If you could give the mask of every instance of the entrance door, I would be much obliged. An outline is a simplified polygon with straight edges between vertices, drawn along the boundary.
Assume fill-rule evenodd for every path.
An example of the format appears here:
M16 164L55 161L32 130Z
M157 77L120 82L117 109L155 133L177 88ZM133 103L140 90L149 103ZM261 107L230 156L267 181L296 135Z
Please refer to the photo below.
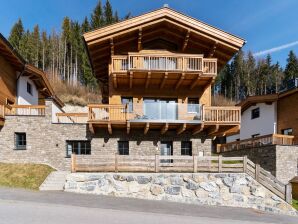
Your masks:
M165 156L169 156L173 155L173 151L172 142L166 141L162 142L161 141L160 148L160 155ZM159 162L164 163L171 163L174 161L170 159L163 159Z

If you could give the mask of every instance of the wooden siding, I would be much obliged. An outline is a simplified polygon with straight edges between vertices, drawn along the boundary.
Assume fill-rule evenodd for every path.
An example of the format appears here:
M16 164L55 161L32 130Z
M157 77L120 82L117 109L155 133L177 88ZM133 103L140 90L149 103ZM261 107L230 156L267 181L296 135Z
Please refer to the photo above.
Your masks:
M16 91L17 85L16 87L17 79L16 70L8 63L4 57L0 55L0 97L5 99L7 98L14 103L16 99Z
M293 128L293 135L298 138L298 91L295 91L292 95L288 95L284 97L278 99L277 106L277 125L278 133L280 133L281 134L283 129Z

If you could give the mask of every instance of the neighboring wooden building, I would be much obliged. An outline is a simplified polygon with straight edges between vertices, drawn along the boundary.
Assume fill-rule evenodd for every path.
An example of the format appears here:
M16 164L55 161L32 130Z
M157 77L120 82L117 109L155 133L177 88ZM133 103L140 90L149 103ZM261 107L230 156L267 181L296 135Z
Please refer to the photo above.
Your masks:
M44 72L31 65L27 64L25 60L19 55L5 38L0 33L0 120L0 124L4 126L4 120L5 114L27 113L30 109L34 113L41 113L44 109L45 101L44 103L45 98L54 98L58 105L62 106L62 102L56 97L52 88Z
M287 135L294 136L293 144L298 144L298 79L293 79L288 83L293 83L284 90L276 94L273 94L247 97L245 100L238 104L241 108L241 128L238 134L227 137L227 142L230 143L237 140L244 141L251 138L262 138L262 136L266 136L274 134L281 135ZM291 142L287 142L284 144L288 144Z

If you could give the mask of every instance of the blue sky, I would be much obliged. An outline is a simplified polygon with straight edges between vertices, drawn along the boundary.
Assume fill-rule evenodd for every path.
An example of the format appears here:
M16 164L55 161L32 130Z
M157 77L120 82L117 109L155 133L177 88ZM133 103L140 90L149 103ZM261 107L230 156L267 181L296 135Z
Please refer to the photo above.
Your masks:
M182 12L207 23L244 38L248 42L243 50L250 50L255 53L267 50L271 53L274 62L278 60L284 67L288 53L291 48L298 56L298 15L297 11L298 5L298 0L248 0L244 1L236 0L111 0L113 9L117 10L121 17L130 12L134 15L138 15L155 9L160 7L166 3L172 8ZM50 32L54 28L59 31L63 17L68 15L71 19L82 21L85 16L89 16L96 4L98 0L11 0L7 1L1 0L0 31L4 36L8 37L11 28L18 18L22 19L25 27L31 29L35 24L39 24L42 30L46 30ZM257 57L266 57L262 54Z

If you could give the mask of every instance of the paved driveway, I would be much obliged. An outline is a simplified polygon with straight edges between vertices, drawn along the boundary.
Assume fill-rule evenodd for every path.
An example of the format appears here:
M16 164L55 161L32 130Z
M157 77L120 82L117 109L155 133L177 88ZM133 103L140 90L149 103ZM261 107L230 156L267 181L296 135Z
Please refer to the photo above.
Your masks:
M110 224L119 223L140 224L169 223L173 224L177 223L181 223L185 224L192 223L202 224L227 223L231 224L238 223L244 224L249 223L298 223L298 218L264 213L250 209L233 208L225 207L217 207L199 206L161 201L152 201L133 199L102 196L86 195L75 194L60 192L38 192L16 189L0 188L0 223L10 224L27 223L33 224L38 223L46 224L51 223L55 224L64 223L80 224L85 223L97 223Z

